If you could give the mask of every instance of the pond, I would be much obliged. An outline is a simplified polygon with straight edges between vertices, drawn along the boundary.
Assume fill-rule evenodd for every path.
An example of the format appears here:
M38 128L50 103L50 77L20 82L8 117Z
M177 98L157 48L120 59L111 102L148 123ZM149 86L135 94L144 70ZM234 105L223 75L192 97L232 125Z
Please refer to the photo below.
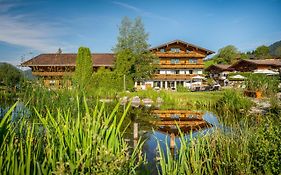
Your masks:
M166 152L166 147L168 146L171 152L176 155L177 150L180 146L180 142L179 138L180 136L179 129L184 135L187 139L192 135L192 137L199 137L207 133L210 133L216 127L222 127L219 123L217 117L213 113L205 111L174 110L143 110L141 114L137 109L135 113L130 113L132 122L125 135L126 139L132 147L135 146L139 139L144 139L143 152L146 156L149 166L151 166L152 174L156 173L156 161L158 156L157 153L157 146L159 142L161 148Z
M152 174L156 174L157 170L156 165L158 155L157 148L158 143L165 153L167 145L173 155L177 155L177 150L180 146L180 142L179 138L180 136L179 129L183 133L187 140L190 136L195 137L199 137L207 133L212 132L215 127L222 127L219 123L217 118L212 112L204 111L176 110L178 109L168 110L162 110L150 108L137 108L131 107L126 118L130 124L124 135L125 139L131 147L134 147L140 139L145 142L142 150L145 155ZM12 113L12 118L14 121L17 117L19 118L22 116L29 116L31 115L28 109L25 107L23 103L19 102L16 107ZM0 106L0 119L9 109L9 107L4 108Z
M19 101L12 112L12 120L18 119L22 117L23 116L30 116L30 111L25 107L24 103L20 102ZM4 104L6 105L1 105L0 108L0 119L4 116L13 105L14 104Z

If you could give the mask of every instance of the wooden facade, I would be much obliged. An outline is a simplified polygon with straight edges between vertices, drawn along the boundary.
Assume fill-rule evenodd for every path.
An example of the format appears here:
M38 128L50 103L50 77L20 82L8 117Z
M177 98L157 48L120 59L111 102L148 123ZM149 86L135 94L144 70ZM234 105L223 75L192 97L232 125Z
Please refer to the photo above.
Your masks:
M71 87L71 77L75 71L76 61L77 54L60 53L58 54L41 54L27 61L22 63L21 66L30 67L33 75L38 77L42 77L45 86L50 88L54 87L55 88L64 86L65 87ZM107 68L112 69L115 58L114 54L104 53L100 54L92 54L93 69L95 72L98 68L103 67Z
M237 71L242 72L252 72L258 70L272 70L279 71L277 70L281 68L281 60L279 59L268 59L256 60L251 59L247 60L240 60L235 63L228 68L230 68Z
M152 79L135 85L137 89L144 89L148 86L153 88L155 87L168 89L171 88L177 88L177 85L181 85L185 87L190 87L192 84L192 78L203 74L204 65L203 60L207 55L215 53L213 51L191 44L180 40L175 40L152 48L149 50L159 58L159 68L156 72L152 77Z
M190 85L193 77L203 74L204 65L203 60L207 55L214 53L213 51L179 40L175 40L150 49L151 52L159 58L159 68L152 77L152 79L145 82L136 82L135 87L141 89L152 88L156 87L163 88L175 88L179 84L186 86ZM56 54L41 54L21 64L21 66L30 67L33 75L43 78L45 86L51 87L52 86L61 86L64 79L69 79L75 70L77 54L58 53ZM103 67L113 69L115 59L115 55L111 53L104 53L102 54L92 54L93 66L93 70L96 71L99 67ZM66 84L70 84L69 80Z

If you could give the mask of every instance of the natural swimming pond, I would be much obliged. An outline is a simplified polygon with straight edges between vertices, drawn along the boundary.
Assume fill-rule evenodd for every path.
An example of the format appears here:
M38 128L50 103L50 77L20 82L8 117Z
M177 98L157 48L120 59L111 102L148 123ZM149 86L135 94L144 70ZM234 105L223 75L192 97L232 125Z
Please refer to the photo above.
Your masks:
M175 155L177 154L177 150L180 146L179 138L180 134L179 130L184 134L187 139L191 134L193 138L194 137L199 137L207 133L212 132L213 128L220 125L217 118L213 113L204 111L176 110L177 109L163 110L148 108L136 108L138 109L132 107L128 112L127 117L126 115L127 124L130 123L125 133L124 138L132 148L140 138L144 143L142 150L146 157L148 164L151 169L152 173L156 171L156 164L158 156L157 147L159 142L160 148L167 152L166 147ZM13 118L14 119L21 116L29 116L30 114L29 110L22 103L18 103L12 114ZM9 108L6 108L2 110L2 116Z
M142 112L139 110L134 111L129 114L132 123L130 125L125 135L126 141L128 141L132 147L137 143L138 139L142 139L144 142L143 148L143 152L146 156L149 165L152 167L152 171L156 173L156 162L158 158L158 153L157 149L158 143L165 152L168 147L173 155L177 155L177 150L180 146L180 134L182 133L187 140L188 140L190 136L194 137L199 137L207 133L211 133L215 127L221 127L216 116L212 112L204 111L178 110L142 110Z

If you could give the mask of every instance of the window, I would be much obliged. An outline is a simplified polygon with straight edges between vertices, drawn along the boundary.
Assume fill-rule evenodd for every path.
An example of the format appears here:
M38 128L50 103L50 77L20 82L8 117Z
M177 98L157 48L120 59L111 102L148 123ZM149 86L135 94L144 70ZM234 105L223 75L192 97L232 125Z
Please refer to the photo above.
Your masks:
M161 51L159 52L164 53L165 51L165 49L163 48L159 50Z
M180 74L180 70L175 70L175 74Z
M186 48L186 53L189 53L191 51L187 49Z
M171 48L171 52L179 53L180 52L180 48Z
M193 74L193 70L189 70L189 74Z
M193 63L197 64L198 62L199 61L195 58L190 58L189 61L189 63Z
M171 59L170 63L171 61L171 64L178 64L179 63L179 59Z
M55 84L55 80L50 80L49 83L50 86L54 86Z

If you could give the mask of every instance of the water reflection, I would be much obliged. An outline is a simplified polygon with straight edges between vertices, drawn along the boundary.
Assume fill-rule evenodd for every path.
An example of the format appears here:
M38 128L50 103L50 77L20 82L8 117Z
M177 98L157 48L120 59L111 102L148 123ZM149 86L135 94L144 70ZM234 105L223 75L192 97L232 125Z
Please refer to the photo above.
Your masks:
M28 110L24 104L25 103L20 102L19 101L13 110L11 114L12 114L12 121L14 121L24 116L26 116L26 117L31 115L30 111ZM4 116L13 105L13 104L10 105L0 106L0 119Z
M199 137L203 135L212 130L213 126L219 126L219 123L215 115L209 112L194 111L182 110L151 110L149 116L150 114L150 120L143 121L142 119L148 118L144 117L139 113L133 122L132 131L133 129L133 139L135 144L140 135L145 141L143 148L143 151L146 155L147 159L151 166L155 168L156 159L157 155L157 142L159 142L162 149L166 152L166 144L172 153L176 155L176 149L180 147L179 135L180 135L179 128L188 140L190 134L194 137ZM142 113L146 116L147 114Z
M190 111L184 110L154 110L152 114L153 114L158 117L159 120L153 122L154 125L156 130L165 133L175 136L175 135L178 136L179 134L179 130L184 133L188 133L191 131L196 131L204 128L211 127L211 125L203 119L203 112Z

